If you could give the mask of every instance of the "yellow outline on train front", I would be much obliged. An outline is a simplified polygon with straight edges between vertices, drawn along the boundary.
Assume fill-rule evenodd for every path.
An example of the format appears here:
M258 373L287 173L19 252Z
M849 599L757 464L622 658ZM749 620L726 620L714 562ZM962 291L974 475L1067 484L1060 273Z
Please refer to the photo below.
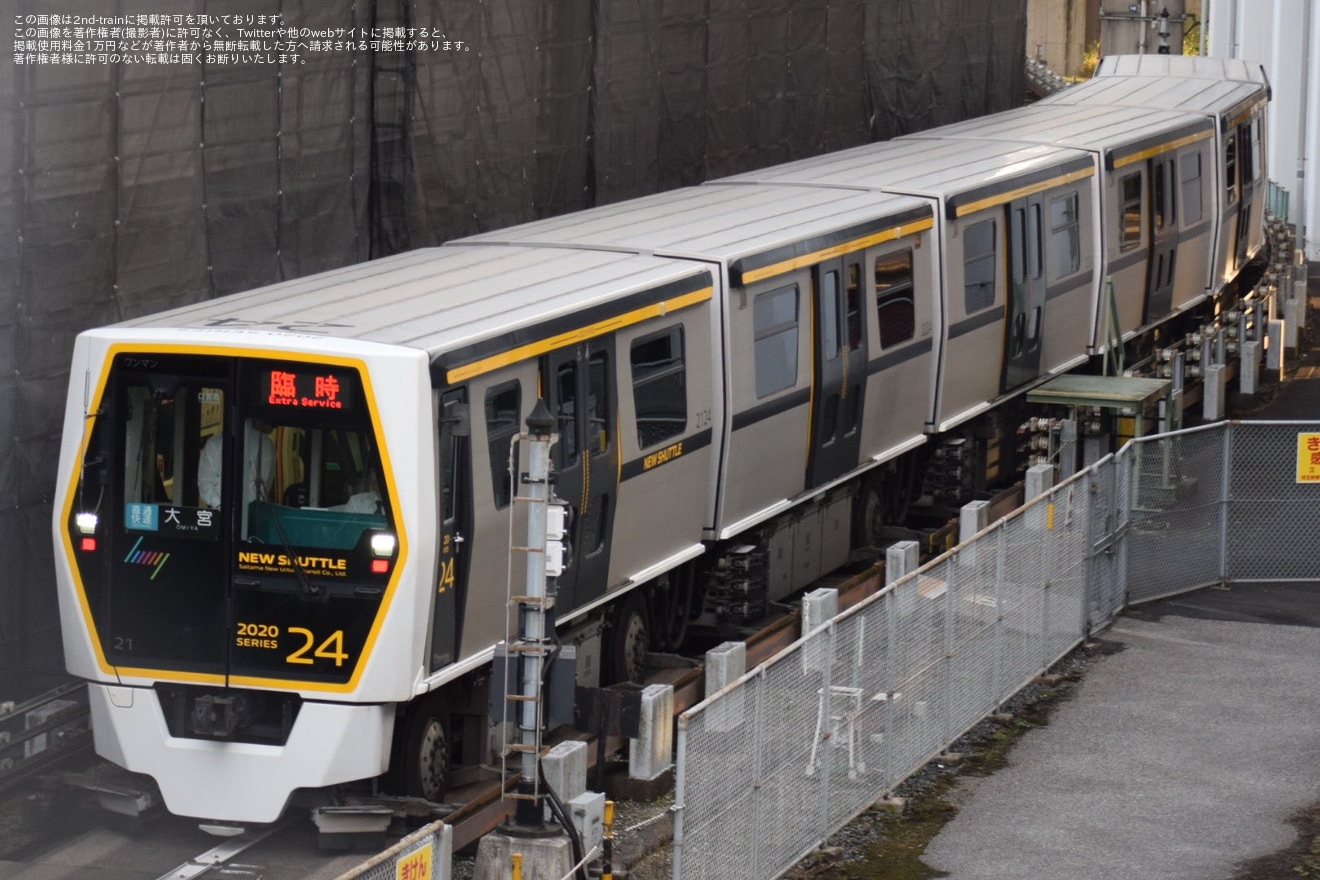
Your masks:
M349 679L341 684L298 679L223 675L113 665L105 656L87 597L68 525L73 512L79 480L71 479L63 510L61 538L70 565L80 607L90 635L98 666L107 675L235 686L261 686L348 694L356 689L376 643L382 623L387 615L408 557L408 541L392 466L378 416L379 411L366 361L357 358L274 349L198 344L132 342L111 344L105 353L102 369L86 418L77 461L85 461L97 413L104 396L112 364L119 354L187 354L222 357L264 358L340 366L356 369L361 377L392 508L398 545L398 556L379 608Z

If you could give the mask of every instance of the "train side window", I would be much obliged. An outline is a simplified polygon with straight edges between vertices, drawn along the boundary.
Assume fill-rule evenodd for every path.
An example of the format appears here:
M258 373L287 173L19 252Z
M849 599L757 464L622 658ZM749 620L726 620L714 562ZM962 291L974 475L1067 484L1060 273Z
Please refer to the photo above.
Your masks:
M1142 191L1141 176L1139 172L1121 178L1122 209L1120 251L1127 251L1137 247L1141 244L1142 204Z
M1262 140L1262 125L1260 117L1256 117L1251 121L1252 144L1251 156L1252 180L1260 180L1263 171L1262 162L1263 145Z
M1051 243L1055 278L1062 278L1073 274L1080 269L1080 227L1079 196L1077 192L1070 192L1055 198L1050 203L1049 210Z
M1202 188L1202 159L1200 151L1184 155L1181 159L1182 206L1185 225L1191 225L1200 221L1203 215Z
M964 231L964 277L965 313L970 314L992 306L996 300L997 237L994 219L988 219L968 226Z
M874 274L876 293L876 303L881 349L887 349L913 339L915 335L915 313L913 271L913 253L911 248L877 257L874 264Z
M1154 228L1156 232L1163 230L1166 222L1166 201L1165 166L1163 161L1156 161L1153 167L1153 200Z
M632 343L630 353L638 445L643 449L656 445L685 432L687 425L686 376L683 325L676 325L659 333L639 338Z
M847 265L846 307L846 317L847 344L850 351L857 351L861 346L863 333L862 312L862 301L863 295L861 278L862 268L860 263L852 262Z
M441 521L448 524L455 522L460 499L458 490L461 472L462 438L454 429L458 422L455 407L464 402L465 394L462 390L447 392L441 399L441 411L439 445L441 484Z
M1237 164L1236 133L1227 135L1225 143L1225 187L1227 203L1232 204L1236 202L1238 197Z
M587 435L586 439L588 454L599 454L606 451L610 444L610 410L609 387L607 376L607 354L601 351L591 354L588 363Z
M821 346L824 360L833 361L838 357L840 350L840 320L838 291L840 274L836 271L829 271L822 274L821 289L818 293L821 302L822 314L822 325Z
M756 394L759 399L793 386L797 383L798 352L798 289L795 284L758 295L754 302L754 351L756 378Z
M559 365L556 377L558 388L559 405L558 430L560 437L556 447L561 467L570 465L576 461L579 452L576 434L576 415L577 371L575 363L570 362Z
M519 382L513 381L489 389L486 394L485 407L487 435L495 509L502 509L509 504L512 496L512 473L517 471L516 461L510 466L511 440L519 431L519 418L521 410Z

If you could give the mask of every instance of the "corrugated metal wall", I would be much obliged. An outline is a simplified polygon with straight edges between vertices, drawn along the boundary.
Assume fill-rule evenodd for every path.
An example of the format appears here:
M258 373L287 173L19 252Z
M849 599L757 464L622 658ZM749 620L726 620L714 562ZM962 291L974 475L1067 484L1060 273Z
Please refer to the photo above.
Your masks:
M475 232L687 184L1013 106L1022 96L1026 0L488 0L282 0L186 0L162 8L134 0L81 0L66 12L119 16L151 13L273 15L299 28L415 27L464 46L428 52L303 51L300 64L220 64L214 52L202 64L135 65L0 64L0 250L0 697L48 686L62 675L49 526L71 339L82 329ZM59 11L35 0L0 0L0 22Z

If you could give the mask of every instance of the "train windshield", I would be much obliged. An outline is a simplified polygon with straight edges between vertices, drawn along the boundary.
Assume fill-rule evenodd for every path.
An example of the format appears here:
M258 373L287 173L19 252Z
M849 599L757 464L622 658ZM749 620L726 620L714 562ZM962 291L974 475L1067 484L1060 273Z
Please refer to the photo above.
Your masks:
M360 375L356 368L308 362L225 357L121 354L115 358L93 429L69 525L82 580L107 658L114 664L205 672L343 679L350 673L349 652L337 646L364 639L396 557L395 525L378 440ZM312 619L334 637L336 650L304 657L273 640L241 638L245 626L272 633Z
M178 376L165 383L160 375L126 376L120 386L123 415L119 461L123 480L125 527L132 531L165 531L199 539L216 539L226 525L240 542L341 550L354 548L365 530L389 527L378 453L355 373L278 363L257 363L237 384L249 393L230 395L225 383Z

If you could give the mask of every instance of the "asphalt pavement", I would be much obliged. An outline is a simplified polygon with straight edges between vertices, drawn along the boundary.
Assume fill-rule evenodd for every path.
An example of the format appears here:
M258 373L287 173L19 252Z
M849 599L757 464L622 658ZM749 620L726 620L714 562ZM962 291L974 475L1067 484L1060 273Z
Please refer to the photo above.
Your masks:
M1057 706L1047 726L1027 732L1012 751L1007 765L990 777L968 780L959 813L927 846L925 862L954 880L1113 880L1215 880L1245 877L1243 866L1293 845L1299 834L1289 820L1320 801L1320 581L1293 585L1237 583L1228 588L1210 588L1145 606L1123 615L1098 637L1121 648L1093 663L1071 699ZM1312 351L1268 403L1248 418L1320 419L1320 352ZM1317 534L1314 553L1320 578L1320 538Z
M1155 604L1120 618L1099 637L1123 648L1098 660L1087 672L1072 698L1057 707L1047 726L1028 732L1012 751L1006 768L973 783L959 812L926 849L925 862L956 880L1003 878L1211 880L1234 878L1243 864L1289 847L1298 835L1289 820L1320 797L1320 582L1301 585L1238 584L1227 590L1209 589Z

